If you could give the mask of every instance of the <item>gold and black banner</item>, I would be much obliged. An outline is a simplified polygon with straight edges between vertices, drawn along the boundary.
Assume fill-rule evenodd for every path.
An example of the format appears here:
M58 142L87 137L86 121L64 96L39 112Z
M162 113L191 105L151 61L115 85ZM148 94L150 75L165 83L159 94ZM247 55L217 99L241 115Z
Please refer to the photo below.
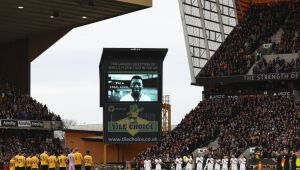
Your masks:
M118 103L109 103L105 104L104 111L104 127L105 143L149 143L158 142L160 138L161 130L161 104L151 103L134 103L130 104Z

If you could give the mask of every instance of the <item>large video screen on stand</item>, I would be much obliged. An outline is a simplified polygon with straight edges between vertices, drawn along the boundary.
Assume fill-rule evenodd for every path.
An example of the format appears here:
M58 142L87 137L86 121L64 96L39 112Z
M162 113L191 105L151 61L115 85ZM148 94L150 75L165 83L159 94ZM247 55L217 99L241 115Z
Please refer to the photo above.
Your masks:
M111 48L110 51L104 51L102 57L100 64L100 106L103 106L104 116L103 114L104 138L104 143L116 143L120 144L125 143L148 143L159 142L161 134L162 90L162 69L164 57L167 51L166 49L154 50L145 50L118 49L114 52Z

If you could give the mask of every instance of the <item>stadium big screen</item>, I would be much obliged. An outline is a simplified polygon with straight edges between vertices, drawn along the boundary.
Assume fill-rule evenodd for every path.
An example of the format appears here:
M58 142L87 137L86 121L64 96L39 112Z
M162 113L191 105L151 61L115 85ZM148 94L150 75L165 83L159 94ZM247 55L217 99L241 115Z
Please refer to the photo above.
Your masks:
M100 106L104 108L103 124L104 128L104 143L149 143L156 142L160 139L161 129L162 90L162 77L163 61L168 49L122 49L104 48L100 64Z

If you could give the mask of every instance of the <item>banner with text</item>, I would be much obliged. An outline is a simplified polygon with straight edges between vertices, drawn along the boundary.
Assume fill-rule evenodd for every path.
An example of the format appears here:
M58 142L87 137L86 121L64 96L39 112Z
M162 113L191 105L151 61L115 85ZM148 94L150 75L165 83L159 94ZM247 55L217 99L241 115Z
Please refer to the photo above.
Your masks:
M2 119L4 120L0 120L0 126L3 127L12 127L29 128L44 128L44 123L43 121L33 120L16 120Z
M300 80L300 74L299 72L295 72L293 73L279 73L265 74L245 75L230 76L218 77L197 77L196 79L197 85L201 85L218 84L226 84L244 82L253 82L272 81L291 80Z
M150 143L159 141L160 137L161 127L161 108L162 108L161 104L135 104L110 103L105 105L104 110L105 114L104 119L104 133L106 137L105 140L106 143Z

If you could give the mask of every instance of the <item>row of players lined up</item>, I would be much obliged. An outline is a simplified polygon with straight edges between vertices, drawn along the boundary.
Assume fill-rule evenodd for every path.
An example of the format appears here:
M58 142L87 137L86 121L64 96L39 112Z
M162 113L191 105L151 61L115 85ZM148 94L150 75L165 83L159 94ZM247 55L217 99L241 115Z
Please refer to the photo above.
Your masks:
M92 156L90 155L90 151L87 151L86 156L85 154L84 158L80 152L79 153L77 148L73 149L67 156L63 150L60 155L56 157L55 153L48 154L46 150L41 154L39 156L35 153L27 156L27 157L21 152L20 152L10 160L10 170L38 170L39 168L42 170L55 170L58 166L59 170L66 170L68 165L68 170L81 170L81 168L84 162L85 170L91 170L92 164L93 166Z
M195 169L198 170L224 170L228 170L229 168L229 164L230 162L230 169L233 170L238 170L238 163L239 165L239 170L246 170L246 159L243 155L239 158L235 158L233 154L229 162L229 158L225 155L223 159L219 159L219 158L214 160L210 154L204 163L204 157L196 157L195 162ZM187 157L185 155L182 159L179 155L174 161L176 170L182 170L182 166L184 162L186 164L185 169L188 170L192 170L194 162L192 157L191 155ZM161 159L159 158L155 158L154 162L156 170L161 170L161 166L163 163ZM147 170L151 170L151 161L148 157L144 162L144 169Z

